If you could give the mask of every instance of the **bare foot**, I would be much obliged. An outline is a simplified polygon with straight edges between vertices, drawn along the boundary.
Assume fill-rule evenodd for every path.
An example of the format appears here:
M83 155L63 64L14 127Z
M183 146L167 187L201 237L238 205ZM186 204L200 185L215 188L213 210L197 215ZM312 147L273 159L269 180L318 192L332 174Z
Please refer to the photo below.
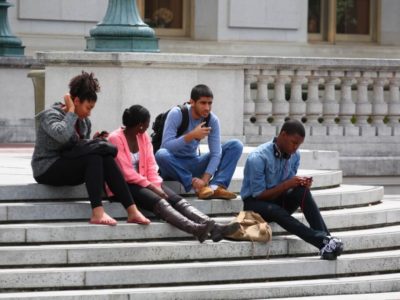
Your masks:
M111 226L115 226L117 223L117 221L111 217L104 211L103 207L97 207L93 209L91 218L89 222L91 224L107 225Z
M145 225L147 225L151 223L151 221L144 216L143 215L137 208L136 205L131 205L131 206L127 208L128 216L127 223L135 223Z

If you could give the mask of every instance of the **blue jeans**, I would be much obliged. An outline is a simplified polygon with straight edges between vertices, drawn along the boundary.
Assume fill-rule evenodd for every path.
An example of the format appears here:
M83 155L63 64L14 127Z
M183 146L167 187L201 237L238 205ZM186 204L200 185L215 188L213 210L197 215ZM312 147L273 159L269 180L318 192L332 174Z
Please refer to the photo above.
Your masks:
M297 187L272 200L260 200L250 197L244 199L244 210L251 210L258 213L268 222L275 222L290 233L296 235L305 241L320 249L324 246L323 242L330 233L310 192L306 187ZM291 216L300 206L306 219L310 226L309 227Z
M192 189L192 177L200 177L204 174L210 159L210 153L208 153L194 157L185 158L177 157L166 149L162 148L157 151L155 157L160 170L160 175L165 180L176 180L182 183L187 192ZM238 161L242 153L243 145L239 140L234 139L227 142L222 145L222 154L220 163L210 182L210 185L218 185L227 188L230 183Z

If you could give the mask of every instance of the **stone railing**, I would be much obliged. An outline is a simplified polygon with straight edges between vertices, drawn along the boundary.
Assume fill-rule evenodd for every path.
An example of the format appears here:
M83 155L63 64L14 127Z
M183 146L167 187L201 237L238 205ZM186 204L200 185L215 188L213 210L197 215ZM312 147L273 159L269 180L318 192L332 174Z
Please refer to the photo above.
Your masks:
M267 136L275 134L286 117L302 119L305 123L309 136L347 136L352 137L395 136L400 134L400 99L399 95L400 77L399 60L390 60L312 59L283 59L277 64L254 66L244 69L244 135L249 136Z
M354 157L398 157L400 166L400 144L397 139L400 134L400 101L399 96L400 74L400 59L312 58L179 54L60 52L45 52L36 54L38 61L45 66L45 108L58 98L72 75L83 69L94 72L101 82L102 87L95 113L91 116L95 130L111 129L119 127L121 111L133 103L145 105L154 116L188 99L192 87L200 82L210 86L214 93L213 111L220 117L221 135L224 140L234 137L242 139L246 144L257 145L270 139L276 134L286 117L302 119L307 129L307 137L303 146L307 149L338 150L341 156ZM398 173L397 169L391 173Z

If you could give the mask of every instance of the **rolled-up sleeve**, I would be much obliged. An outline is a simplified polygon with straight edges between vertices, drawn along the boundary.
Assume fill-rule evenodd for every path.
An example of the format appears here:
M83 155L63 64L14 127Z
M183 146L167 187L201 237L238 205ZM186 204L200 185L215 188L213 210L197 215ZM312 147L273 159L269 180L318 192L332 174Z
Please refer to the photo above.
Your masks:
M208 142L210 153L210 159L207 167L205 172L209 174L214 175L220 163L222 155L222 149L220 139L220 129L219 122L217 118L212 118L209 126L211 127L211 131L208 137Z

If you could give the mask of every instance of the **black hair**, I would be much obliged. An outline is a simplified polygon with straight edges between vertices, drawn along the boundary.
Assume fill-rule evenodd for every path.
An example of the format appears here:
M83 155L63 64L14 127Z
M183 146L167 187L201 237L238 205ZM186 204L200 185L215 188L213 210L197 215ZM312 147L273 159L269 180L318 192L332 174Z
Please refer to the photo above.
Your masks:
M145 123L150 120L150 114L148 110L144 107L140 105L134 105L124 110L124 112L122 118L123 125L128 128L137 126L137 125Z
M91 101L97 101L97 95L96 93L100 91L99 83L97 78L95 78L93 73L88 73L83 70L81 74L74 77L70 80L69 85L70 90L69 92L72 98L78 97L81 103L86 100Z
M213 98L213 94L210 88L207 86L203 84L198 84L200 85L197 85L192 89L190 98L195 101L199 100L202 97L209 97Z
M285 121L281 128L280 132L284 131L285 133L289 135L293 135L297 134L302 137L304 138L305 136L305 129L302 123L299 121L295 119L289 119Z

